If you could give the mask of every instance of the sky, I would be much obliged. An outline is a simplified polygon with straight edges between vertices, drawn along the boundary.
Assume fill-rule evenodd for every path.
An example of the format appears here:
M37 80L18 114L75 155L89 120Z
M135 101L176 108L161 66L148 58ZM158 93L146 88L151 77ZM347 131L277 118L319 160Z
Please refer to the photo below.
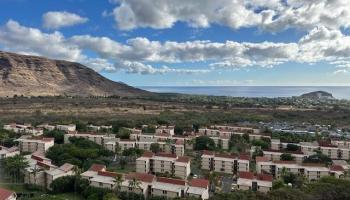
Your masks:
M32 55L36 55L82 63L108 78L135 86L260 86L350 86L350 0L58 0L0 0L0 50Z

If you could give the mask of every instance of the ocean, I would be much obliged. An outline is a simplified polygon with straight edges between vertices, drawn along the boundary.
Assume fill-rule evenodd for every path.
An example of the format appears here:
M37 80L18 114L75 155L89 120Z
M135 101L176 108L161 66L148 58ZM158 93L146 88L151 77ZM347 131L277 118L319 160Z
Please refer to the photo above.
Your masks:
M299 96L302 94L315 91L325 91L333 94L333 97L340 99L346 99L350 100L350 86L198 86L194 87L190 86L144 86L139 88L153 92L166 93L176 93L191 94L208 95L221 96L244 97L267 97L271 98L278 97L286 97Z

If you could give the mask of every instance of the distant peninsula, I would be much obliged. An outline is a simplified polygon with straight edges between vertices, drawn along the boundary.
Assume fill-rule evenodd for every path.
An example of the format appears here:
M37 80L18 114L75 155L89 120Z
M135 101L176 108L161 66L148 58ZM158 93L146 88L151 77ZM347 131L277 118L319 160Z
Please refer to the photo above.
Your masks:
M333 95L331 93L323 91L316 91L307 93L301 95L300 97L304 98L319 99L334 99Z

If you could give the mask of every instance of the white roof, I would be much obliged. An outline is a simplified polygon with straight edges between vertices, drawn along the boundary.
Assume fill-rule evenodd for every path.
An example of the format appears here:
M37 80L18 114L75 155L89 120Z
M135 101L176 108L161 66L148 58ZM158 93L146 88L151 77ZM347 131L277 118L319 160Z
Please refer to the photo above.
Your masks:
M160 182L155 182L152 184L152 188L160 190L170 191L175 192L179 192L187 187L182 185L171 184Z
M109 184L115 184L115 178L106 176L95 175L91 180L93 182L99 182Z
M195 187L189 186L188 191L187 189L187 193L199 195L201 195L208 190L205 188Z
M95 171L87 171L83 173L82 172L81 176L90 177L96 176L97 174L97 172Z

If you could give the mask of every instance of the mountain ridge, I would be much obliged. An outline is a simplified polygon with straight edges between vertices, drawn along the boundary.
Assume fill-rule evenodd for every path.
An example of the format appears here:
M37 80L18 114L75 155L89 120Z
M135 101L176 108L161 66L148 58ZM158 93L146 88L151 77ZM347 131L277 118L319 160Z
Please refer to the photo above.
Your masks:
M93 70L79 63L72 62L61 60L56 60L38 56L24 55L2 51L0 51L0 97L11 97L15 95L20 96L94 96L139 96L150 95L151 93L122 83L109 80Z

